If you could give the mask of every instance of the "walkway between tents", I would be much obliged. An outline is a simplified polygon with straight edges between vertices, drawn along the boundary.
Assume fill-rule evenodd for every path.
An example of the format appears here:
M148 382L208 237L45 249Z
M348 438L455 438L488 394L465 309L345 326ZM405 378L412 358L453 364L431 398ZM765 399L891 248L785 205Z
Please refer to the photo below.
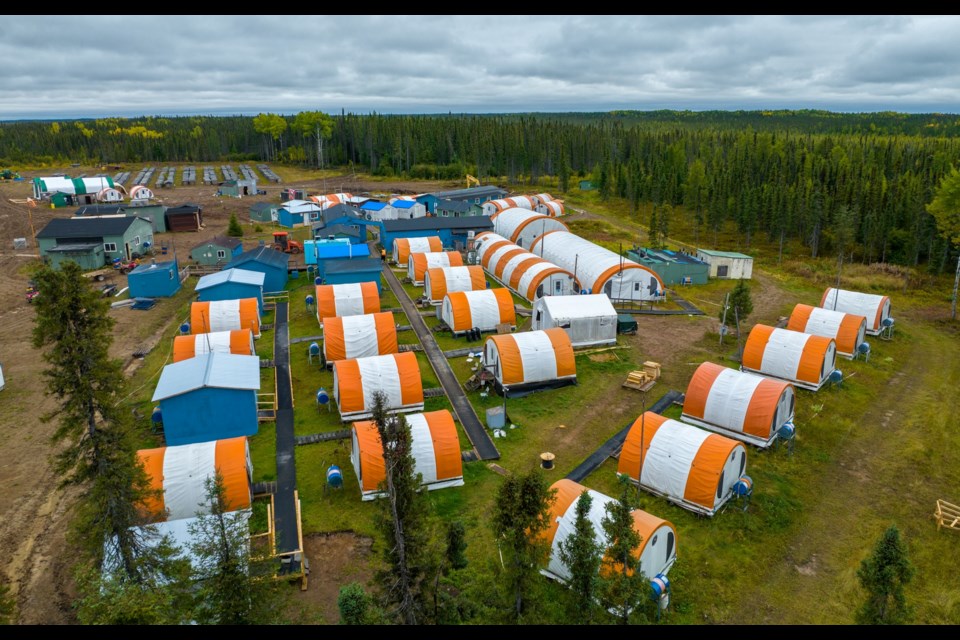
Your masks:
M577 482L581 482L607 459L621 449L628 433L634 421L632 421L611 438L566 476L566 478ZM651 407L650 411L660 414L675 402L682 402L684 394L675 390L670 390Z
M300 550L297 512L295 492L296 488L296 472L294 452L294 430L292 388L290 369L288 317L288 302L283 301L276 304L274 338L274 360L276 364L276 407L276 448L277 490L274 497L277 553L284 553Z
M444 354L440 349L431 331L426 325L414 304L391 269L385 264L383 270L388 285L400 302L402 307L419 339L426 355L453 407L454 411L469 439L481 460L499 459L500 455L488 432L484 427L466 396L465 392L450 367Z

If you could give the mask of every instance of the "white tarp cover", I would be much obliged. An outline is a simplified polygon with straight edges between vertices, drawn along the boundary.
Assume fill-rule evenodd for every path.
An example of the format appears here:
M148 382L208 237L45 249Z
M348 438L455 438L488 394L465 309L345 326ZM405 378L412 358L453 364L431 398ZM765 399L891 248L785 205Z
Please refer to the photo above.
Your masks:
M529 261L542 261L538 256L525 250L524 252L513 256L506 261L500 273L500 280L505 283L510 284L514 271ZM495 254L495 259L497 259L497 267L503 259ZM517 248L515 244L512 248ZM495 264L491 262L492 267Z
M842 312L819 308L814 308L811 312L806 324L804 331L806 333L836 339L841 325L847 314Z
M333 284L334 290L334 294L337 316L343 317L348 316L364 315L364 299L362 289L360 283Z
M820 307L845 313L864 316L867 322L867 334L877 335L882 328L882 321L890 315L890 301L886 296L870 294L832 288L828 288L823 297Z
M704 407L704 421L721 426L734 431L742 431L748 408L756 389L764 379L764 377L731 369L726 369L717 376L712 385Z
M775 329L771 335L764 351L761 363L761 369L762 373L788 380L796 380L804 347L809 339L810 334L782 329Z
M525 208L509 208L499 213L493 218L494 228L494 233L509 239L513 242L525 248L529 248L534 239L547 232L558 230L567 231L566 225L558 220Z
M231 339L232 331L219 331L205 334L198 334L194 335L194 356L197 356L212 352L231 354ZM255 354L252 333L250 333L250 353Z
M426 269L450 266L450 255L446 252L426 252L418 254L425 256L426 264ZM422 284L422 280L418 281L415 278L414 265L414 261L413 257L415 252L411 252L410 256L408 259L408 276L417 284Z
M446 293L462 291L473 291L473 280L471 274L471 270L469 266L458 266L456 267L442 267L446 284ZM432 286L429 277L429 269L425 275L425 290L427 297L433 301L441 300L433 295Z
M164 491L164 504L169 511L168 519L179 519L193 517L199 512L207 512L209 508L206 497L206 479L214 477L216 469L216 440L194 444L168 447L165 452L163 461Z
M617 327L617 312L607 296L602 294L586 295L548 296L541 298L534 303L531 328L537 330L558 327L563 328L569 336L574 347L591 345L616 343Z
M361 376L365 408L369 410L374 406L374 392L380 391L386 394L388 400L387 407L392 408L402 407L403 403L399 373L395 358L391 355L360 358L356 360Z
M477 251L478 260L482 263L484 258L491 247L499 242L509 242L509 240L497 234L490 232L484 232L475 238L475 247Z
M228 331L242 328L239 321L240 315L240 299L229 300L211 301L209 304L209 327L211 332L220 331Z
M493 331L501 321L500 310L496 295L492 289L483 289L485 290L467 291L462 292L467 301L471 319L470 328L478 328L482 331ZM454 316L454 311L449 296L445 296L441 308L441 317L448 327L455 329L456 324Z
M624 300L651 300L657 297L663 286L654 272L605 248L565 231L556 231L539 237L530 250L537 255L574 274L583 288L589 289L591 293L606 293L611 299Z
M346 359L363 358L381 355L379 351L378 336L375 313L362 315L346 316L341 318L343 329L343 336ZM324 339L324 357L327 358L327 343Z
M649 448L644 454L640 483L653 488L665 494L683 500L688 477L694 460L703 442L710 436L709 432L674 421L669 421L660 426L651 440Z
M418 253L430 253L432 250L430 243L431 237L411 237L406 239L409 244L409 254ZM395 245L394 250L394 259L397 260L397 251Z
M509 244L498 247L490 253L490 258L487 264L488 266L488 271L496 275L497 268L505 255L507 253L516 249L521 248L511 242ZM523 254L519 254L525 257L532 254L526 252ZM502 271L500 276L502 279ZM509 259L506 264L509 264Z

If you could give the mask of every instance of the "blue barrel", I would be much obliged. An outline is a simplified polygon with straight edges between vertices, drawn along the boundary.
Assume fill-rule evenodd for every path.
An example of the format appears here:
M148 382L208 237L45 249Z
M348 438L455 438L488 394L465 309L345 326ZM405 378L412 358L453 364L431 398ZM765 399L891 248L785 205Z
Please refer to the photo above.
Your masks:
M311 295L307 295L305 299L305 304L309 307L313 305L314 303L314 297Z
M153 409L151 416L151 421L156 424L162 424L162 413L161 408L162 407L158 406Z
M326 475L328 485L333 488L341 488L343 483L342 473L338 465L331 465L328 469Z
M318 405L326 405L329 401L329 396L325 388L320 388L317 392L316 397Z
M841 383L843 380L843 375L842 370L836 369L830 374L829 378L830 382L837 384Z
M190 332L191 328L189 323L188 322L184 322L184 323L180 325L180 331L181 335L188 335Z
M865 356L870 354L871 348L868 342L863 342L858 345L858 351L860 354Z
M777 433L778 437L785 441L791 441L795 436L795 426L792 421L788 421L779 428Z
M883 319L881 323L883 327L889 327L893 326L894 322L895 322L893 317L888 317Z
M653 599L658 600L663 595L669 592L670 588L670 582L666 575L662 574L658 574L651 580L650 585Z
M322 278L318 276L319 277L314 278L314 284L318 286L322 284Z
M752 479L746 475L742 475L733 486L732 490L735 495L743 497L748 496L752 494Z
M308 277L313 277L316 270L316 267L313 265L308 265L306 269Z
M299 270L295 269L291 271L291 278L294 279L298 279L299 277Z
M309 346L309 354L312 356L318 356L320 353L320 348L317 342L312 342Z

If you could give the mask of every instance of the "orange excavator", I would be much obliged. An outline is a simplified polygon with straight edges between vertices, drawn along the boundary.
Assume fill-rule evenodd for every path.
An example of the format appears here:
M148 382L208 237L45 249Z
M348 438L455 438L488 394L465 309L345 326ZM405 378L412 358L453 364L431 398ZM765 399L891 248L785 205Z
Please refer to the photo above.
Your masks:
M289 238L288 232L274 232L273 235L274 240L273 244L273 248L280 251L291 254L299 254L303 252L302 244L297 241Z

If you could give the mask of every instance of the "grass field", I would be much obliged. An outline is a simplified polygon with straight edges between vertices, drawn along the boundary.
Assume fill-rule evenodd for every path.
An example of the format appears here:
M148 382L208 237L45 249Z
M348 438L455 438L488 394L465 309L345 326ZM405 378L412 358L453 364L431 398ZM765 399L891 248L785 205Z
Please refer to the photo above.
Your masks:
M671 571L674 601L666 623L848 623L862 598L854 572L884 528L894 522L902 531L918 574L907 593L918 623L960 623L960 582L956 579L957 535L938 531L931 516L937 497L960 503L960 431L956 416L955 390L960 382L960 337L957 323L946 320L950 283L920 269L854 264L843 266L843 287L890 294L897 323L893 341L870 338L873 351L869 362L837 360L846 377L840 388L797 392L797 443L791 456L783 447L761 452L748 446L747 473L754 479L755 493L745 512L732 505L708 520L646 493L639 493L641 507L676 524L679 560ZM578 385L506 400L509 425L506 437L494 441L502 456L498 463L512 473L533 468L545 450L558 456L549 478L558 480L670 388L683 391L696 364L708 359L734 366L736 338L719 345L715 314L732 281L682 289L682 295L705 311L706 317L642 317L638 336L620 336L617 350L576 357ZM373 503L363 503L349 459L350 441L296 447L296 458L305 534L350 531L375 537ZM718 234L719 246L755 254L755 313L746 324L774 323L798 302L813 304L836 278L836 258L809 259L798 246L786 246L781 265L774 242L742 246L728 227ZM462 519L467 527L469 562L483 571L497 555L489 524L492 500L501 477L481 461L464 464L465 486L428 494L440 517ZM344 428L336 412L316 407L315 395L320 386L332 393L332 373L308 362L306 342L291 345L296 434L301 435ZM601 203L595 192L568 194L567 207L585 208L607 219L573 219L571 229L615 249L645 239L642 227L649 212L632 217L627 205ZM131 381L135 406L149 421L153 385L179 323L173 323ZM313 285L303 275L290 283L290 339L321 335L315 315L303 304ZM274 425L266 423L251 441L256 481L275 477ZM653 357L664 362L663 379L646 396L620 387L627 373ZM608 460L585 480L586 486L611 495L616 493L616 461ZM486 408L504 403L501 397L473 392L468 396L483 421ZM344 489L324 492L325 472L331 463L342 467ZM440 386L424 355L418 354L424 388ZM436 333L442 350L481 345ZM171 306L170 318L184 318L190 294L180 293ZM693 230L677 215L670 234L693 241ZM450 361L461 382L472 373L469 361L464 356ZM272 351L273 333L268 330L256 346L262 358ZM143 423L143 445L155 446L161 440ZM382 307L400 307L396 297L384 286ZM450 407L443 398L427 400L427 410ZM559 587L545 582L547 601L559 598ZM416 343L414 332L402 332L400 343ZM422 288L405 285L408 295L419 296ZM409 324L403 313L394 313L397 324ZM676 418L680 409L672 407L666 415ZM470 447L461 431L461 445Z

